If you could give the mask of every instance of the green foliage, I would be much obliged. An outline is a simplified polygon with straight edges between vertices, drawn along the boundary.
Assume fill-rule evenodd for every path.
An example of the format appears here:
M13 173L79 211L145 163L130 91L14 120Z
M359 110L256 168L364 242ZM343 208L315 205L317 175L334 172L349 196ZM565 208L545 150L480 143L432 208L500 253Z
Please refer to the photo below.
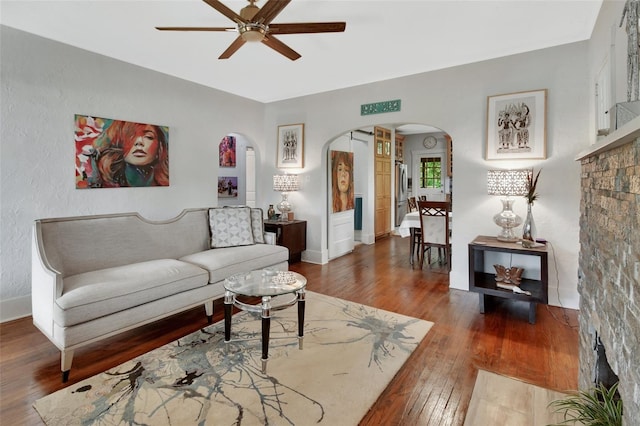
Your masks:
M617 392L618 382L609 389L601 384L588 390L580 391L564 399L551 402L549 406L555 408L554 412L560 413L564 411L564 421L554 426L573 424L578 423L587 426L621 426L623 409L622 403Z

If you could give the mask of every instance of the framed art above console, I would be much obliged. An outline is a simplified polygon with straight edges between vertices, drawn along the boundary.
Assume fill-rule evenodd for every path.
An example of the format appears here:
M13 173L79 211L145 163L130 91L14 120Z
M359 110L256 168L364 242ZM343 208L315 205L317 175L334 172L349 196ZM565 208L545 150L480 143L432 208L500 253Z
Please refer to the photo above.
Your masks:
M487 100L487 127L486 160L514 159L546 159L546 107L547 89L533 91L513 93L493 96L489 96Z

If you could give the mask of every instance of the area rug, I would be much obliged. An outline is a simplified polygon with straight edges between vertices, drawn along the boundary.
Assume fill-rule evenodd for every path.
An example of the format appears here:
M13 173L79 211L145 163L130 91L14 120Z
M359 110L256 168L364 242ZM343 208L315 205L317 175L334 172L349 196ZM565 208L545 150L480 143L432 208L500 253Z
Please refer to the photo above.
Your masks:
M464 424L464 426L509 425L521 425L542 426L561 422L563 418L562 414L553 412L553 409L548 406L551 401L565 398L567 394L547 389L518 380L482 370L479 370Z
M47 425L250 425L357 425L434 323L307 291L303 349L299 350L297 338L297 307L273 312L267 374L261 372L260 317L246 312L234 315L232 322L232 342L225 346L223 322L219 322L100 374L70 386L36 401L34 407Z

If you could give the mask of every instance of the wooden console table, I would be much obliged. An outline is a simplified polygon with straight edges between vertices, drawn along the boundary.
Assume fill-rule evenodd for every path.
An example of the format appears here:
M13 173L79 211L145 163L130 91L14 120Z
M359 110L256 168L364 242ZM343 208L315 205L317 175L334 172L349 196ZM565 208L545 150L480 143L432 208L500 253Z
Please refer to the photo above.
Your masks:
M469 255L469 290L479 293L480 312L485 313L485 305L490 297L496 297L529 302L529 323L535 324L536 318L536 308L539 303L548 304L548 251L546 245L533 248L523 248L521 244L498 241L496 237L478 236L468 245ZM513 291L496 287L495 274L484 272L484 252L498 252L518 254L538 257L540 262L540 280L522 279L520 286L522 290L529 291L532 295L514 293Z
M272 232L276 234L276 244L282 246L289 248L289 263L293 263L301 261L301 255L302 251L306 250L306 221L300 220L287 221L273 220L264 220L264 228L265 232Z

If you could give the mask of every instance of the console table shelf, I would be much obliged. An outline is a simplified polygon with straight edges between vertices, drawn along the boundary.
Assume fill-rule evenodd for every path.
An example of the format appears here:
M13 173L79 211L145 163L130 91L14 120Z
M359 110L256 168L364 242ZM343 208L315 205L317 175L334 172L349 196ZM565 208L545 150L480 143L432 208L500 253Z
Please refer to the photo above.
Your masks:
M496 275L488 273L482 273L476 272L475 277L475 289L481 288L483 293L492 296L510 298L508 299L527 301L527 302L536 301L536 303L546 303L543 289L540 281L527 279L522 279L521 284L518 286L523 290L531 292L531 296L524 294L513 293L513 291L497 287L495 279Z
M485 313L485 305L491 297L497 297L527 302L530 304L529 311L529 323L534 324L536 320L536 310L537 304L548 304L548 254L546 245L533 248L525 248L519 244L498 241L496 237L478 236L468 245L469 253L469 290L479 293L480 312ZM484 260L485 252L498 252L532 256L538 257L540 262L540 279L522 279L519 287L523 290L531 292L531 295L515 293L513 291L497 287L494 274L484 272Z

